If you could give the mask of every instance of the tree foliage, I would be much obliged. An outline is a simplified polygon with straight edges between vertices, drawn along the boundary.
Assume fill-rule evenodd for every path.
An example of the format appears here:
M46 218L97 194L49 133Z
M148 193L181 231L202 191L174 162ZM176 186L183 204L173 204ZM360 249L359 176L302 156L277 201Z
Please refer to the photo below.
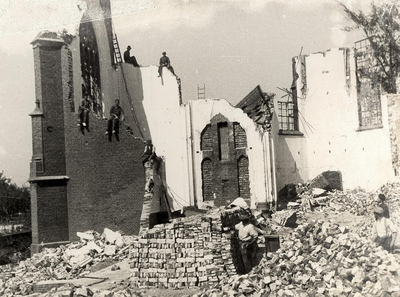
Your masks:
M372 53L371 57L369 61L370 66L364 69L362 75L375 80L377 78L385 92L390 93L396 93L396 79L399 74L400 66L400 17L397 0L390 3L381 3L379 6L372 2L370 5L371 9L369 13L365 14L361 11L355 12L351 10L342 2L338 2L345 12L349 19L354 22L354 26L343 28L347 31L358 30L362 30L369 42L371 47Z
M10 178L6 178L2 172L0 172L0 219L9 218L13 215L17 215L19 213L25 214L29 214L30 210L30 195L28 187L19 187L11 182Z

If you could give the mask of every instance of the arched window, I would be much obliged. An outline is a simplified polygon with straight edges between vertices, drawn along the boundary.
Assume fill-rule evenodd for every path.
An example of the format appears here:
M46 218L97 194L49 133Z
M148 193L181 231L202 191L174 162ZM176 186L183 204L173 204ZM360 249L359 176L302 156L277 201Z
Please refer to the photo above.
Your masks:
M92 22L85 22L80 24L79 30L80 42L80 47L82 82L82 97L89 96L92 106L93 112L99 113L102 109L97 107L101 106L101 94L100 71L100 67L98 49L95 33Z

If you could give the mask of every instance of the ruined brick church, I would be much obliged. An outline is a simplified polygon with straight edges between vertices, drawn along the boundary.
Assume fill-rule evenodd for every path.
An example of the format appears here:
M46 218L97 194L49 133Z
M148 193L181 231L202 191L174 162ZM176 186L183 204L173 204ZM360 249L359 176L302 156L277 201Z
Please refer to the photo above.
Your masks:
M360 76L362 67L368 67L368 46L363 41L353 48L341 48L293 58L293 81L285 99L278 100L257 86L235 106L223 99L204 99L182 98L181 85L185 83L165 68L159 78L157 66L136 66L121 62L119 48L113 29L110 0L86 0L87 7L77 34L42 32L33 40L36 90L36 107L32 113L33 151L30 176L32 209L32 252L38 252L42 247L58 245L77 239L76 232L90 230L101 231L105 227L131 234L138 234L144 208L152 214L147 219L156 223L168 204L171 210L181 210L187 207L203 208L226 205L238 197L244 198L252 209L275 210L279 192L286 184L306 182L323 172L336 172L335 188L355 188L376 189L386 182L397 179L400 171L399 95L383 94L375 83L366 81ZM145 140L152 139L157 154L162 160L158 175L158 185L151 196L145 194L146 177L141 158ZM125 113L125 119L120 128L119 141L113 137L109 142L105 134L110 108L118 98ZM81 100L86 97L90 100L89 126L82 130L77 127L78 111Z
M36 91L36 107L32 113L33 151L30 176L32 208L32 253L36 252L45 247L58 245L78 238L75 232L89 230L101 231L105 227L131 234L138 234L145 192L145 173L141 160L145 140L151 139L158 155L163 159L160 176L164 193L172 210L179 210L189 206L201 208L226 205L240 196L247 200L252 208L266 209L274 207L276 193L273 168L273 154L270 133L273 94L264 93L258 86L239 103L240 107L234 107L225 100L196 100L182 104L181 81L165 68L160 79L157 66L135 67L118 59L118 48L112 26L110 1L104 0L88 0L86 12L79 27L79 34L41 32L32 42L34 54ZM125 114L125 119L120 128L119 141L108 141L105 134L110 108L118 98ZM85 96L90 100L89 126L83 130L78 127L78 107ZM160 191L155 191L150 203L151 213L156 214L163 211Z

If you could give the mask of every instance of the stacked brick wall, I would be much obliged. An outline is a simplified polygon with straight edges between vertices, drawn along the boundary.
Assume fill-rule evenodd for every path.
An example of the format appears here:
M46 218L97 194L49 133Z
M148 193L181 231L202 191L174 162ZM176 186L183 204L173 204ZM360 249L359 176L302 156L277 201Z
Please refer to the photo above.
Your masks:
M170 224L158 225L141 236L130 251L131 267L133 274L131 278L131 285L142 286L153 286L173 288L216 285L222 279L236 274L236 269L232 258L231 241L231 234L222 232L220 215L214 216L210 215L202 217L198 216L179 219Z

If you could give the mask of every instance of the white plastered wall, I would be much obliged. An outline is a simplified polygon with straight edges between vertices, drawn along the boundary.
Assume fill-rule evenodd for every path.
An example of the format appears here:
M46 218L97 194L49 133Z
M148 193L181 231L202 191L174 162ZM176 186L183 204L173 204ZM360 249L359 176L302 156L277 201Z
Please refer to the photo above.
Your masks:
M370 190L376 189L394 178L394 174L391 163L390 139L388 121L387 99L383 95L381 99L383 127L375 129L360 131L358 121L358 112L355 71L354 52L350 53L350 83L349 90L346 84L346 74L345 55L343 49L333 49L327 52L312 54L306 57L307 85L307 95L299 99L300 119L301 123L300 130L304 135L304 141L299 137L296 142L285 141L292 156L280 155L279 160L294 158L297 150L299 155L306 154L304 167L299 169L301 171L308 170L308 178L312 178L326 170L338 171L342 172L343 188L351 188L360 187ZM301 78L297 83L300 97ZM278 176L285 174L277 168Z

